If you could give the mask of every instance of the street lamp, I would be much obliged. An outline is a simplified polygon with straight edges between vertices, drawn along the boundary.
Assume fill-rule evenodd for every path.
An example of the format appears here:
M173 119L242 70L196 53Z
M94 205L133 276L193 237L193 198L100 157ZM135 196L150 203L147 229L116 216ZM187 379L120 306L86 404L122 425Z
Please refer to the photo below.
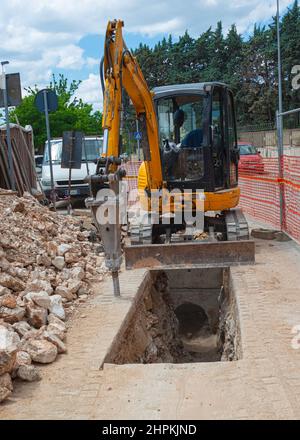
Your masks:
M8 155L9 175L11 187L12 190L15 191L15 182L13 164L12 148L11 139L10 126L8 106L8 96L6 84L6 79L5 66L9 64L9 61L3 61L1 62L2 70L2 76L1 87L3 90L4 105L5 109L6 127L6 135L8 151Z

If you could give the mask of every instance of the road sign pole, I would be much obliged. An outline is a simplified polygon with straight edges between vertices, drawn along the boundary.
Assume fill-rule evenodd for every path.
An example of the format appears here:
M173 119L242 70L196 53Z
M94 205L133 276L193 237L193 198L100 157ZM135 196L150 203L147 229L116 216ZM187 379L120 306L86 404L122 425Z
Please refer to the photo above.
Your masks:
M50 131L49 116L48 107L47 90L43 90L44 103L45 117L46 121L47 139L48 149L48 153L50 168L51 188L51 197L54 209L56 212L56 197L54 188L54 184L53 167L52 161L51 140Z
M5 112L6 126L6 135L8 151L8 157L9 173L11 188L14 192L16 188L15 185L15 180L13 162L13 157L11 140L10 123L9 117L8 102L8 97L6 83L6 76L3 62L2 65L2 73L3 85L2 83Z

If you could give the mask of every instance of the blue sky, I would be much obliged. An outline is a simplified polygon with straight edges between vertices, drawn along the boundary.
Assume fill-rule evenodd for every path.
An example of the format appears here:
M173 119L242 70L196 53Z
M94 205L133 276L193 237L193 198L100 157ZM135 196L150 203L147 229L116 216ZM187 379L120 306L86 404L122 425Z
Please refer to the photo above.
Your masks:
M222 20L225 33L232 23L236 24L239 32L245 35L252 29L255 22L260 23L268 22L276 10L276 0L185 0L105 0L25 0L1 0L0 19L1 37L0 58L10 60L8 72L20 72L23 86L36 85L41 88L48 84L52 73L65 73L68 78L82 80L78 95L86 102L92 103L95 109L102 106L98 69L99 62L103 53L104 37L107 21L116 18L122 18L125 23L124 35L128 48L136 48L141 41L152 46L164 36L171 34L175 39L187 30L191 35L196 37L211 26L215 27L217 21ZM280 0L282 12L291 4L292 0Z

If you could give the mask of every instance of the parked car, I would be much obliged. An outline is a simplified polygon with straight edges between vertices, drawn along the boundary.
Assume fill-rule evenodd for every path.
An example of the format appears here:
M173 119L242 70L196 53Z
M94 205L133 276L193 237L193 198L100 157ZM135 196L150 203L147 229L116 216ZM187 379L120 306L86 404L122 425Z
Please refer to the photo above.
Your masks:
M72 197L83 198L89 196L89 185L84 181L86 176L89 174L94 174L96 170L96 165L97 159L101 156L103 145L103 137L95 136L85 136L85 148L82 149L82 161L80 169L73 169L71 175L71 189L70 194ZM61 168L62 150L62 138L59 138L51 140L51 152L55 192L59 198L66 198L69 194L69 169ZM46 196L50 199L51 189L51 181L48 148L48 144L46 141L42 172L42 186Z
M239 171L250 173L248 172L256 173L260 173L258 174L264 173L264 164L263 159L260 153L254 145L248 142L242 142L242 141L238 143L240 154Z
M40 175L42 174L43 157L43 156L44 155L36 155L34 156L35 162L35 166L37 174Z

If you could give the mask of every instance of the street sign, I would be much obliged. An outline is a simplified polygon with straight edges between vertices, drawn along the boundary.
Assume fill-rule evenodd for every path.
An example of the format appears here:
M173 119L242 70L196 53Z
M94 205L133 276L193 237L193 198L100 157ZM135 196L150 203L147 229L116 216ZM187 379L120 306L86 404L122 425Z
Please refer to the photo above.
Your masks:
M72 169L81 169L82 160L83 138L83 133L78 131L64 131L63 134L62 158L61 163L61 168Z
M58 108L58 99L56 94L54 90L48 89L44 89L40 91L39 91L36 96L34 102L36 107L40 112L45 113L45 93L46 95L48 107L48 112L53 112L57 110Z
M3 85L5 75L6 77L7 103L9 108L10 107L15 107L21 104L22 100L21 85L20 79L20 75L19 73L16 73L12 74L6 74L1 75L0 94L0 107L5 107L3 90L5 86L5 82Z
M139 141L142 140L142 133L138 131L136 132L134 132L134 138Z

